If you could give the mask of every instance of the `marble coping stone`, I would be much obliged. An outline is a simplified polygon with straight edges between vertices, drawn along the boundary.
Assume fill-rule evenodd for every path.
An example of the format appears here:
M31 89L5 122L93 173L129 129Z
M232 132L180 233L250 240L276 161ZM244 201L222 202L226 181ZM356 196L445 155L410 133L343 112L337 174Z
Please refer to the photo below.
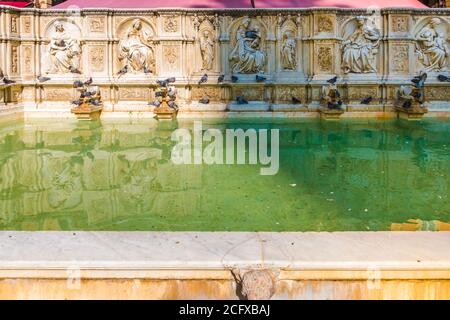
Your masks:
M73 270L79 270L82 278L139 278L174 279L232 279L231 270L266 269L275 270L283 279L344 279L367 278L375 269L380 277L390 279L450 279L450 232L84 232L45 231L41 232L0 231L0 278L67 278Z

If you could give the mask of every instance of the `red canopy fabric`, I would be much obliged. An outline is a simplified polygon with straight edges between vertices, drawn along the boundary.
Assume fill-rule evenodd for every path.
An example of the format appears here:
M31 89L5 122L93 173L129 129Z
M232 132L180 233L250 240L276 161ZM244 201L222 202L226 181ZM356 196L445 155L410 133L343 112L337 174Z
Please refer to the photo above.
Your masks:
M25 7L30 4L30 2L22 1L0 1L0 5L10 6L22 8L23 7Z
M54 7L63 9L68 7L91 8L252 8L250 0L69 0ZM389 7L399 7L428 8L417 0L329 0L254 0L256 8L296 8L319 7L361 8L376 7L382 8Z

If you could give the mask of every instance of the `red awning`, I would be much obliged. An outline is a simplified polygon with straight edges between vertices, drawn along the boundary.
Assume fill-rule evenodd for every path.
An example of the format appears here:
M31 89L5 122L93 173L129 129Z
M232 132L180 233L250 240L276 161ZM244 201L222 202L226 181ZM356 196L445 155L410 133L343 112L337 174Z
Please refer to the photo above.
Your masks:
M89 8L251 8L251 0L69 0L53 8L66 8L70 7ZM349 0L254 0L256 8L296 8L319 7L361 8L376 7L382 8L389 7L399 7L428 8L417 0L365 0L361 1Z
M0 1L0 5L10 6L22 8L25 7L31 3L32 2L20 1Z

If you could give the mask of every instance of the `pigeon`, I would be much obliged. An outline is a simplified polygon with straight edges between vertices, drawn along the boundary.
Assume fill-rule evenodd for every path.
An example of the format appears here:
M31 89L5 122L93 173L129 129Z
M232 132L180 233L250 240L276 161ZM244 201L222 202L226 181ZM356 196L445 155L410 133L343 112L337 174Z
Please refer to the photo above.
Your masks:
M256 81L258 82L262 82L266 81L267 78L259 75L256 75Z
M119 70L117 74L119 77L120 79L120 77L128 72L128 65L126 65L121 69Z
M151 73L151 70L147 68L143 68L145 69L143 70L145 74L147 74Z
M410 100L406 100L403 104L403 108L407 109L411 107L412 104Z
M200 79L198 83L199 85L208 81L208 75L206 74L204 74Z
M171 77L165 80L169 83L173 83L177 80L176 79L175 77Z
M80 88L84 86L84 83L82 81L78 80L77 80L73 83L73 87L76 88Z
M156 91L155 93L155 97L162 97L162 92L160 91Z
M157 80L156 82L162 87L167 87L168 83L168 81L166 80Z
M93 80L91 76L87 81L84 82L84 85L89 86L93 83Z
M240 96L239 95L236 99L237 103L240 104L248 104L248 101L242 97Z
M167 92L169 93L167 93L169 97L171 97L173 99L175 98L176 90L172 88Z
M224 81L225 75L223 74L219 76L217 80L218 83L222 83Z
M326 81L328 82L326 83L335 84L338 78L337 76L336 76L332 78Z
M51 80L51 78L42 76L38 76L37 79L38 81L42 83L47 81Z
M88 91L81 93L81 97L88 97L92 96L92 93Z
M439 81L444 82L450 82L450 77L440 74L437 77Z
M202 97L199 101L199 103L204 104L209 104L210 100L208 96L206 96L206 95Z
M236 76L231 76L231 80L234 84L235 83L238 81L238 77Z
M253 30L249 30L245 32L245 36L246 38L255 39L259 36L258 35L257 31Z
M80 99L72 101L72 104L79 106L82 104L82 100Z
M72 66L70 66L69 69L70 72L73 73L77 74L81 74L81 71L76 68Z
M411 80L415 85L416 88L423 88L426 80L427 78L427 73L420 73L419 75L415 77Z
M422 95L422 93L420 92L416 92L414 95L414 96L416 99L420 99Z
M295 104L301 104L301 100L293 96L292 97L292 103Z
M3 80L4 84L8 85L9 84L16 83L14 82L16 81L5 78L3 78Z
M174 109L178 109L174 101L169 101L168 104L169 107Z
M374 99L370 96L365 98L361 101L361 104L370 104L370 102Z
M97 99L91 99L89 102L94 105L96 106L100 106L100 101Z
M154 101L149 104L152 105L156 107L159 107L161 103L157 100Z

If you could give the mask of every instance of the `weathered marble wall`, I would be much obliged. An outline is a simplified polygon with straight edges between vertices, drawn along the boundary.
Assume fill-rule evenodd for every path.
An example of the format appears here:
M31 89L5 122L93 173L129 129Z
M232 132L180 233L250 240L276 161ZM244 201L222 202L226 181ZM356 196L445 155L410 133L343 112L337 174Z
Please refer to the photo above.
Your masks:
M182 112L234 110L236 97L241 96L258 104L250 103L246 108L252 109L282 111L315 111L319 104L320 88L324 81L336 75L348 111L392 111L396 88L406 83L422 69L429 73L426 90L430 111L449 110L450 84L437 81L437 74L448 74L446 70L450 65L450 9L385 9L378 11L339 9L267 10L127 10L87 9L79 11L23 9L1 7L0 12L0 66L6 76L20 84L8 89L8 94L27 111L70 111L70 102L77 95L72 87L73 80L92 76L95 84L100 85L106 111L152 111L148 103L154 99L155 80L173 76L177 77L178 101ZM197 100L206 95L212 100L209 105L199 104ZM207 83L198 86L199 78L206 73L210 76ZM258 73L268 79L264 82L257 83L254 78ZM361 104L361 100L369 96L374 98L369 105ZM42 83L37 80L37 76L45 76L52 79ZM128 72L119 78L118 72L125 67ZM230 81L232 74L240 78L235 84ZM225 74L225 83L218 83L217 78ZM292 104L292 97L299 99L301 104Z

